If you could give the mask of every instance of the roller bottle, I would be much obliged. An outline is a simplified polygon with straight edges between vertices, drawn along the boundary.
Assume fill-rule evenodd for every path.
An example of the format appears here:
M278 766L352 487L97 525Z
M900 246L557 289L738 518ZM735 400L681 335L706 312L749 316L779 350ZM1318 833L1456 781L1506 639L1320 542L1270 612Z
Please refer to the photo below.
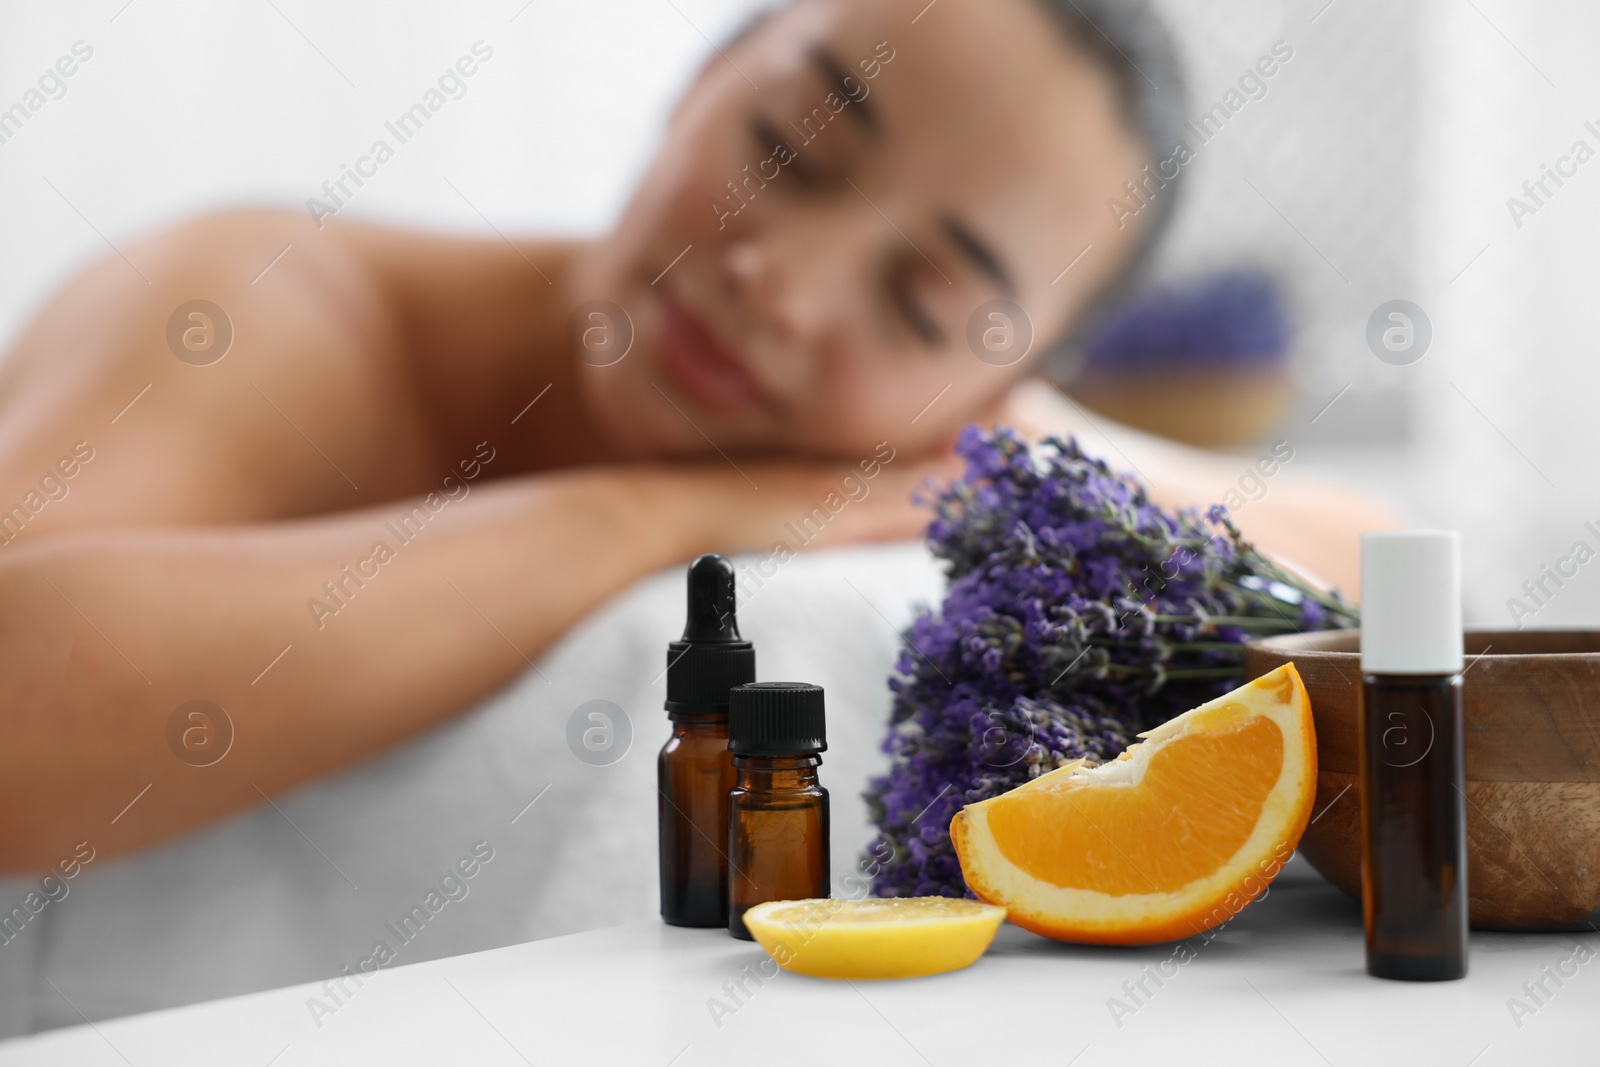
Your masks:
M661 916L671 926L724 927L728 920L727 797L734 784L734 764L728 748L729 691L756 678L754 646L741 638L737 625L735 571L721 555L703 555L689 567L687 618L683 638L668 645L666 710L673 729L658 758L658 807Z
M1445 980L1463 978L1467 970L1468 916L1462 680L1463 644L1461 625L1459 541L1454 532L1408 531L1366 534L1362 539L1361 624L1362 690L1359 723L1359 771L1361 794L1363 903L1368 973L1378 977L1408 980Z

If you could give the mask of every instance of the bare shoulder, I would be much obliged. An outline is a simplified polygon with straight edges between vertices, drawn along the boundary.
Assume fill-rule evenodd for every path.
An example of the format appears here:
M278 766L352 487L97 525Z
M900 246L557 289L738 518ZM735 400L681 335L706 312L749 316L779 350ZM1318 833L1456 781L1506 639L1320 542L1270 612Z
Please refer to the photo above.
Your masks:
M40 535L49 526L250 521L335 511L416 491L460 450L448 412L482 406L485 394L469 374L436 377L424 371L438 349L426 338L427 328L446 332L452 316L474 314L467 301L451 306L449 292L408 290L404 266L441 258L443 249L476 246L470 238L431 237L378 226L347 224L318 226L302 212L243 209L189 219L127 242L83 268L47 299L5 354L0 385L0 492L21 488L88 427L101 426L100 486L75 488L76 505L40 520Z
M512 402L546 380L546 363L560 348L562 285L573 244L500 234L483 235L343 219L315 220L297 211L249 210L206 216L154 237L152 255L196 266L213 278L219 272L247 282L271 317L291 319L342 338L391 389L403 389L410 399L407 414L438 456L451 456L481 439L485 421L499 421L497 405Z
M445 233L353 223L328 226L366 271L392 312L406 371L428 402L449 450L479 440L486 422L502 425L550 379L552 365L564 354L565 280L576 244L498 233L487 235ZM523 457L512 466L531 467L530 457Z

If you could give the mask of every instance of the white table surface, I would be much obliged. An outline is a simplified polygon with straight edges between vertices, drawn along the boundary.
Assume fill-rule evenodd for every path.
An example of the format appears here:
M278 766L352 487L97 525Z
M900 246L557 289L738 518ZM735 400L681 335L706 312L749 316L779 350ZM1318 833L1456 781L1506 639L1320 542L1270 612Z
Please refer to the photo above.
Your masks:
M1600 1063L1600 954L1535 1004L1522 989L1583 944L1600 950L1600 935L1474 933L1470 976L1456 983L1415 984L1381 981L1364 975L1359 909L1296 858L1270 892L1207 943L1190 941L1196 955L1137 1005L1122 988L1173 955L1174 946L1116 949L1056 944L1007 925L986 957L962 972L910 981L847 983L780 974L734 999L724 987L767 959L758 947L720 933L640 923L384 970L317 1025L307 1004L319 986L299 986L41 1034L0 1045L0 1064L135 1065L472 1064L612 1063L661 1067L700 1064L980 1064L1021 1062L1088 1067L1105 1064L1450 1065ZM1507 1003L1512 996L1537 1010L1516 1020ZM1137 1010L1113 1018L1110 997ZM712 997L734 1010L714 1020Z

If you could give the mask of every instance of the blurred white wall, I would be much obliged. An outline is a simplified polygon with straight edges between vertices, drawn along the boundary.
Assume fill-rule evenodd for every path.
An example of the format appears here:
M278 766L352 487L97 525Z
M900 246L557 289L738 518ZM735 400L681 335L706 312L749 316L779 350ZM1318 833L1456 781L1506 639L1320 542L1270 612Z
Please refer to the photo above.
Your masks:
M79 4L9 4L0 9L0 108L7 108L80 39L94 54L0 151L0 338L8 341L42 296L85 259L170 220L224 206L268 203L304 209L305 201L366 151L375 138L480 39L494 52L452 100L349 201L351 215L489 232L480 212L502 231L585 232L607 225L656 145L671 103L716 41L732 33L756 0L482 0L468 2L243 0L225 5L186 0L94 0Z
M1159 0L1185 51L1189 83L1188 115L1195 126L1214 105L1244 102L1202 146L1185 179L1184 204L1163 259L1166 272L1186 274L1245 261L1275 270L1283 280L1297 330L1290 361L1301 396L1291 419L1296 447L1327 441L1402 441L1414 431L1415 414L1404 375L1348 344L1347 328L1388 298L1413 296L1417 270L1415 152L1424 10L1420 5L1353 0L1207 0L1201 3ZM1328 400L1348 385L1350 392L1318 419Z
M1570 547L1600 511L1591 486L1599 370L1591 356L1600 159L1590 162L1518 228L1505 202L1582 137L1600 152L1598 80L1588 49L1600 34L1600 9L1579 2L1315 0L1163 0L1191 58L1192 112L1197 116L1279 39L1296 50L1261 97L1240 111L1193 165L1188 201L1163 264L1169 274L1248 259L1282 269L1300 322L1295 357L1302 403L1279 433L1297 446L1297 464L1363 483L1403 504L1418 521L1457 526L1466 533L1471 621L1507 624L1506 598ZM494 53L453 100L351 200L356 215L468 230L591 232L608 224L652 150L677 91L758 0L480 0L461 4L240 0L224 7L191 0L95 0L74 5L11 5L0 11L0 109L11 106L80 39L94 54L0 151L0 345L10 339L42 297L85 259L172 219L225 205L267 203L300 208L480 38ZM1429 354L1411 367L1380 364L1365 344L1366 318L1378 304L1402 296L1423 306L1435 331ZM1579 571L1531 620L1540 626L1600 621L1600 561Z
M1591 520L1600 529L1600 483L1594 468L1600 453L1600 364L1595 357L1597 242L1600 234L1600 74L1593 61L1593 43L1600 38L1600 7L1580 2L1522 4L1497 0L1460 4L1431 2L1421 134L1417 144L1422 298L1434 321L1436 350L1414 368L1424 383L1419 456L1407 474L1418 499L1441 520L1469 530L1467 565L1479 591L1474 607L1486 623L1509 625L1506 600L1581 539L1600 550L1600 539L1583 528ZM1600 565L1589 563L1525 623L1538 626L1600 624ZM1559 188L1518 227L1506 203L1582 139L1597 155Z

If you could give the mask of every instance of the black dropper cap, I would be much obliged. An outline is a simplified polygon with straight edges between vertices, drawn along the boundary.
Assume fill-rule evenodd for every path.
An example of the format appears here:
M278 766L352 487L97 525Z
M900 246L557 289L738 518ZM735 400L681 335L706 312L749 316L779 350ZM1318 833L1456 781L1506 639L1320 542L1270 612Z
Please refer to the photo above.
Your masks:
M705 554L696 559L687 570L687 619L682 639L669 643L668 653L666 709L672 719L692 715L727 714L730 689L753 681L756 675L754 647L739 634L736 613L736 580L733 565L721 555Z
M729 751L737 755L780 756L814 755L826 749L824 691L817 685L794 682L768 682L742 685L730 691Z

